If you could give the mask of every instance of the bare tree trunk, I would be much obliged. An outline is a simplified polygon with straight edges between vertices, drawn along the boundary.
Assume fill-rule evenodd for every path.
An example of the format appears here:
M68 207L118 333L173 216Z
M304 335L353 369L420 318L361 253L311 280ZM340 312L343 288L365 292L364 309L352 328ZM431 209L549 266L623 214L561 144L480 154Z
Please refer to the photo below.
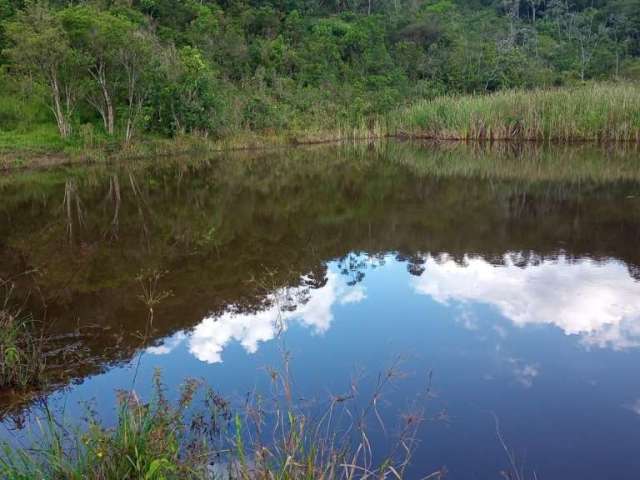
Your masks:
M129 143L133 137L135 130L136 120L142 108L142 101L143 100L139 99L136 105L130 104L128 117L126 122L125 133L125 143Z
M106 65L101 61L96 69L91 69L90 73L97 83L100 89L100 100L89 101L98 111L102 117L104 126L106 131L109 135L113 135L115 128L115 113L106 75Z
M114 134L114 127L115 123L114 114L114 110L112 101L107 89L103 87L103 94L105 98L105 102L107 111L107 132L110 136Z
M129 143L133 135L134 119L134 110L133 112L135 97L136 77L133 68L126 68L128 79L128 112L126 124L125 135L125 142Z
M146 96L146 92L139 82L139 74L136 68L135 59L130 63L125 63L124 68L127 74L127 116L125 130L125 143L129 143L133 136L135 131L137 121L142 111L144 100Z
M509 42L511 45L515 44L517 35L516 28L516 22L519 17L519 12L520 0L503 0L502 4L505 12L505 16L508 18L509 24Z
M130 116L129 117L126 122L125 135L125 143L128 145L133 136L133 122Z
M66 114L70 109L70 99L67 94L67 107L66 112L63 106L59 82L56 72L52 69L50 77L50 83L52 98L52 104L51 108L54 114L61 137L66 139L70 136L71 130L70 122Z
M104 102L106 115L105 118L105 127L109 135L113 135L114 131L114 126L115 122L114 117L114 111L113 104L107 83L106 74L104 67L103 67L99 76L99 83L101 90Z

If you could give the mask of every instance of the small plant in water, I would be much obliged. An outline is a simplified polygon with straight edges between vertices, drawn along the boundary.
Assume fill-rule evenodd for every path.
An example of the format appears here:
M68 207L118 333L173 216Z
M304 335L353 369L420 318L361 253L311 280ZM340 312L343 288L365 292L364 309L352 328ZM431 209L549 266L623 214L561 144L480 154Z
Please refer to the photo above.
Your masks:
M5 445L0 451L0 477L11 479L89 479L93 480L132 479L158 480L163 479L328 479L404 478L416 444L417 432L424 418L422 405L415 412L400 417L400 427L387 455L373 454L379 447L373 444L369 426L381 421L377 405L386 386L397 377L395 366L381 375L369 400L357 403L358 389L353 383L349 394L331 397L327 409L315 415L293 401L286 373L275 373L273 394L268 398L253 394L236 407L197 380L186 380L175 402L169 401L159 373L154 376L154 395L149 403L145 403L133 392L119 392L117 401L118 415L115 426L107 427L91 411L85 426L68 427L56 419L46 409L39 438L32 449L16 449ZM445 473L439 471L422 478L440 478ZM193 406L196 398L201 408Z

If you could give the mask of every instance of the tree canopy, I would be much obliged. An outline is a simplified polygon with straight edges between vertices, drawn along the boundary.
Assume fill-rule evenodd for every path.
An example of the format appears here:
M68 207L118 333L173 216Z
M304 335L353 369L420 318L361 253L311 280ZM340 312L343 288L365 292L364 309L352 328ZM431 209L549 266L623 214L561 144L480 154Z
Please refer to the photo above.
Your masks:
M83 2L60 0L0 0L0 60L3 83L17 85L29 78L28 85L47 99L62 136L70 136L74 125L91 124L110 136L121 135L127 140L140 131L169 135L186 132L220 135L230 128L263 130L301 126L309 117L342 120L383 113L407 101L451 93L482 93L507 88L561 85L593 79L640 78L640 0L253 0L99 0Z

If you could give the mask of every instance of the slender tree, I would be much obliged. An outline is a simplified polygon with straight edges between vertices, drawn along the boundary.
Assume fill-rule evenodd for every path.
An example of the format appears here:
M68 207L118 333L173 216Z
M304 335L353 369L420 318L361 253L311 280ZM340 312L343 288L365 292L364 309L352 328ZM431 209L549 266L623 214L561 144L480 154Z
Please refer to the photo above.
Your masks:
M12 63L12 69L27 75L33 80L46 86L49 92L50 108L55 118L61 137L67 138L71 135L72 127L71 118L80 97L82 81L80 73L83 62L82 56L72 49L67 35L58 17L42 2L27 3L26 8L18 14L15 20L6 25L6 34L11 46L6 52Z
M125 142L129 143L139 122L144 103L149 93L150 85L148 80L149 70L157 57L160 47L153 36L148 32L138 29L129 31L124 43L118 47L117 56L117 61L124 73L124 94L126 101L124 135Z
M119 53L123 48L127 48L127 40L131 38L131 32L135 27L130 21L90 5L81 5L65 9L62 13L63 22L69 36L72 46L84 56L90 60L87 64L87 70L93 81L87 99L102 117L105 130L110 135L114 135L116 120L116 93L122 80L121 64L119 62Z

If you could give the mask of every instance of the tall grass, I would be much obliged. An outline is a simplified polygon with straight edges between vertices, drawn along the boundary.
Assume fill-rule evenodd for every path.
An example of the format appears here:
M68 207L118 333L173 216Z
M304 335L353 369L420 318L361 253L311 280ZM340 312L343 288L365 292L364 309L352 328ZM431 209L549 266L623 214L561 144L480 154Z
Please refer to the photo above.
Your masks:
M199 447L206 445L204 441L189 446L187 451L185 436L187 428L185 413L193 398L195 383L189 382L183 387L180 401L175 405L168 404L161 390L149 404L144 404L134 395L121 393L119 402L117 423L113 429L104 428L94 414L90 416L85 429L81 430L78 425L69 426L54 417L48 408L40 422L39 438L32 449L15 449L5 444L0 452L0 477L8 479L144 479L189 478L194 474L203 472L192 471L196 465L206 469L206 462L194 463L187 461L189 455L200 453Z
M154 397L146 404L133 392L119 392L117 421L113 427L104 426L95 414L90 413L86 426L71 425L56 419L47 408L33 447L29 449L13 447L8 444L0 445L0 477L13 480L42 479L110 480L131 479L157 480L180 479L236 479L327 480L331 479L404 478L415 448L418 429L425 419L422 407L401 417L399 427L386 455L378 455L369 430L371 420L383 422L377 410L383 392L398 375L393 367L380 375L370 399L357 407L355 403L358 393L355 386L346 395L332 396L324 413L313 415L296 404L287 379L272 371L272 380L278 393L267 397L254 396L237 408L198 381L190 379L182 386L178 400L169 402L158 372L154 378ZM445 471L436 471L422 478L440 479ZM195 398L201 401L200 409L194 408Z
M10 282L0 279L0 287L3 298L0 302L0 389L23 389L38 386L44 381L45 359L42 346L43 342L35 327L32 317L23 313L20 309L12 306L11 301L13 286Z
M393 135L428 138L464 140L544 140L564 142L587 141L627 141L640 142L640 85L632 83L592 83L580 86L550 89L504 91L489 95L446 96L418 102L392 115L389 120L389 133Z

